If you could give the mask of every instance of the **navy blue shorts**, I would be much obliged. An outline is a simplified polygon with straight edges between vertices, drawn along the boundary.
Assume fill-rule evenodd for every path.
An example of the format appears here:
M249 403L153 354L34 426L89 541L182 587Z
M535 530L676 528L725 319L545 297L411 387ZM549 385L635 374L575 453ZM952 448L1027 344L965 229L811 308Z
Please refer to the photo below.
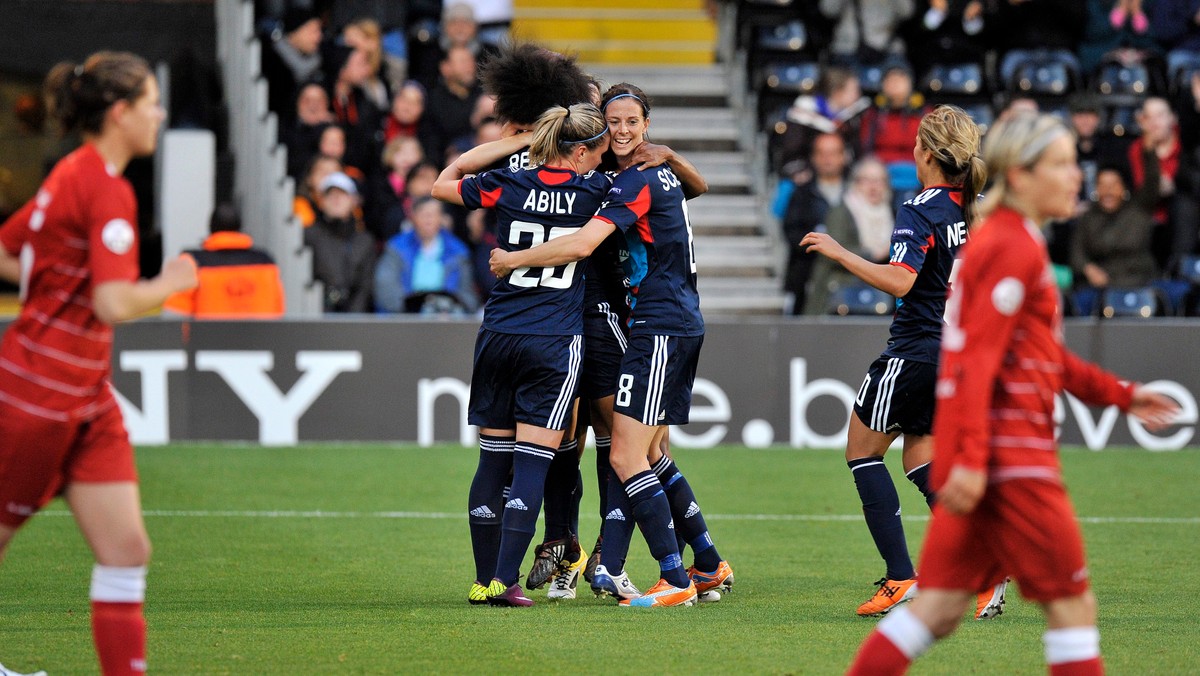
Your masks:
M689 420L691 398L703 336L687 337L638 334L632 336L621 365L613 411L633 418L649 426L686 424Z
M856 397L854 411L858 418L870 429L884 433L900 432L911 435L927 435L931 433L935 403L937 365L894 357L880 356L870 367Z
M596 307L585 310L584 317L584 333L585 339L584 350L583 369L580 379L579 396L584 399L593 400L601 399L615 394L621 364L628 342L628 338L621 323L619 316L608 309L608 303L599 303Z
M583 336L547 336L499 333L481 328L476 342L468 418L470 424L493 429L515 429L518 422L555 430L564 430L569 425L582 361Z

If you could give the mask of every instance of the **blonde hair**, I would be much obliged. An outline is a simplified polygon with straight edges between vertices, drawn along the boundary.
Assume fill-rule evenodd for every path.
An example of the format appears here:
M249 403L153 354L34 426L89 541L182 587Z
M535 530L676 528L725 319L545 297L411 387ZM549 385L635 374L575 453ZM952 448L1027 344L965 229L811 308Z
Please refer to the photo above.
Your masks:
M921 119L917 135L923 149L931 152L946 180L954 185L962 187L963 196L962 205L965 221L970 225L975 218L977 196L984 186L987 176L987 168L979 154L981 133L979 128L968 114L958 106L940 105Z
M985 215L994 210L998 205L1011 203L1011 195L1007 185L1006 172L1014 168L1029 168L1036 164L1050 145L1062 135L1070 135L1071 131L1057 118L1051 115L1026 113L1017 115L993 125L990 129L983 147L983 155L987 169L993 180L985 198L978 209Z
M363 17L350 22L342 31L353 28L362 33L366 43L356 46L363 51L367 58L372 74L378 74L382 64L382 30L380 24L374 19L367 17Z
M607 124L600 110L591 103L576 103L567 108L560 106L551 107L542 114L537 121L530 147L529 158L530 164L536 166L567 153L568 149L580 143L589 149L597 148L603 141L603 137L607 130Z

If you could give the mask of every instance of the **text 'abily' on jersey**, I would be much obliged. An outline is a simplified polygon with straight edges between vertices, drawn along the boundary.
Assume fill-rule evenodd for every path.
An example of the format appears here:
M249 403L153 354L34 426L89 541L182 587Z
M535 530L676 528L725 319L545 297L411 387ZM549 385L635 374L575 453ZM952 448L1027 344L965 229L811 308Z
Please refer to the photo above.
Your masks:
M458 185L466 209L491 208L496 212L498 244L505 251L525 250L555 238L576 232L590 220L611 184L610 179L599 171L580 175L567 168L543 166L531 169L500 169L465 178ZM582 333L583 273L577 261L553 267L521 267L499 280L485 306L483 328L498 332L543 335L576 335Z

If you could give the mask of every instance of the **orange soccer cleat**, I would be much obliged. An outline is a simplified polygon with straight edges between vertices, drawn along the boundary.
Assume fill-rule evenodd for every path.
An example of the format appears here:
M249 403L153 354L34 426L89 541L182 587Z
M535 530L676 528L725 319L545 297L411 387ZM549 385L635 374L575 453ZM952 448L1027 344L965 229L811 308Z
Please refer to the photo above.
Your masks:
M857 609L857 615L862 616L880 616L885 615L899 605L915 598L917 591L916 579L894 580L884 578L875 583L879 588L874 595Z

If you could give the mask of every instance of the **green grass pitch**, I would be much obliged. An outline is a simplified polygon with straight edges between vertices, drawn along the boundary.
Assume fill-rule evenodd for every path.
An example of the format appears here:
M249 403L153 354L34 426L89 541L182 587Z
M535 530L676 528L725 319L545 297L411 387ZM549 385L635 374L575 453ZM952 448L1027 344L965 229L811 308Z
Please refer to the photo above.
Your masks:
M468 606L464 598L473 573L464 511L477 451L456 447L320 446L280 449L239 446L178 445L139 450L147 522L155 547L147 597L150 671L162 674L429 673L840 673L876 620L857 618L853 609L870 594L883 569L859 515L857 496L839 451L755 450L735 447L678 453L679 462L695 487L717 544L736 571L737 585L720 603L664 610L619 609L584 592L576 601L548 603L540 590L531 610ZM1064 451L1065 473L1083 525L1095 590L1100 600L1102 647L1111 674L1195 673L1200 656L1190 597L1200 585L1200 493L1196 489L1200 452L1152 453L1124 449L1102 452ZM0 571L0 662L19 670L47 669L51 675L95 673L88 618L89 554L59 501L18 534ZM994 622L969 623L914 666L913 674L1043 673L1040 611L1011 592L1006 614ZM927 510L912 486L898 477L911 550L916 553L925 529ZM589 547L599 525L591 453L584 457L585 495L580 537ZM630 577L644 589L656 578L656 567L639 535L631 548ZM898 452L887 461L900 478Z

